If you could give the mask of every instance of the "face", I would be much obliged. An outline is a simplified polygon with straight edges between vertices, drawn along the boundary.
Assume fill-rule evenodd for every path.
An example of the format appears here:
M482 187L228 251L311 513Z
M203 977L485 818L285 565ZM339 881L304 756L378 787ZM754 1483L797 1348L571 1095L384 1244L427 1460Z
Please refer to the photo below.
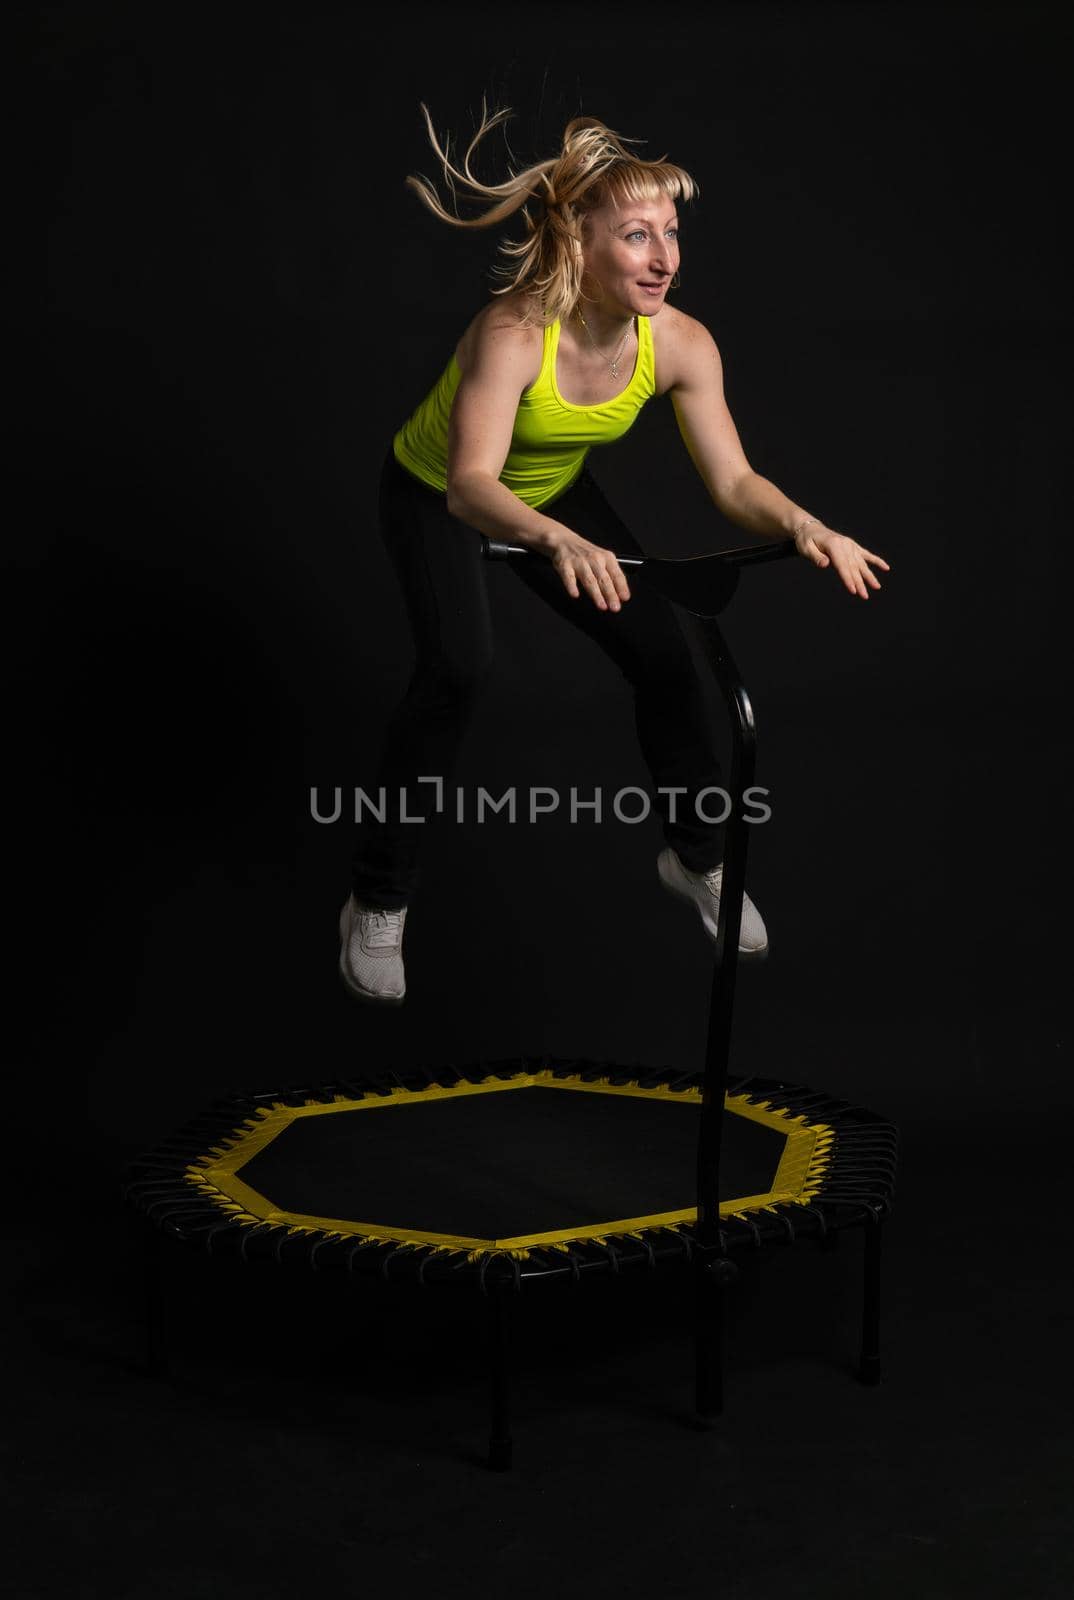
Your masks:
M664 305L668 286L679 265L678 218L674 203L663 200L656 202L626 201L620 206L607 205L588 214L583 251L586 274L583 286L587 294L596 296L596 306L616 316L653 315Z

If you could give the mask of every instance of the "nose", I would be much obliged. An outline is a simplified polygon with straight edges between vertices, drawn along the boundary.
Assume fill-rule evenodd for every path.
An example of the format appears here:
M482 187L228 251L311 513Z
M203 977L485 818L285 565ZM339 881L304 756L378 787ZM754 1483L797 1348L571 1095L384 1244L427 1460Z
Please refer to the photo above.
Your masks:
M671 276L675 267L674 252L673 247L662 241L654 251L652 262L652 270L655 276L661 278Z

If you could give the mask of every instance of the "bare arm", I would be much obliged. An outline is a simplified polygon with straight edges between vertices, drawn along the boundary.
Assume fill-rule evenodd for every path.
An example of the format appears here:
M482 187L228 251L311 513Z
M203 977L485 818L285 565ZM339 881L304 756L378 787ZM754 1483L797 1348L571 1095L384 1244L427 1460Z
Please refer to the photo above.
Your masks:
M490 317L479 331L474 347L459 380L450 416L447 451L447 506L452 515L488 536L524 544L550 556L563 525L522 501L498 479L508 452L520 395L528 383L533 359L532 331L510 326L506 319Z
M684 319L677 356L678 377L670 393L681 437L714 503L723 515L748 531L762 536L793 537L794 527L809 515L768 480L754 471L747 459L724 396L722 361L717 346L706 329L694 319Z
M520 327L509 308L482 319L455 393L449 425L447 458L447 506L452 515L489 536L527 544L550 559L572 599L578 597L580 583L600 609L620 610L620 601L630 599L630 590L614 553L586 540L559 521L527 505L499 480L509 449L520 396L533 377L539 329Z
M799 552L820 568L833 564L848 591L868 599L867 585L877 590L880 586L868 563L890 570L886 561L813 517L749 465L725 400L721 357L709 332L697 320L684 317L676 353L677 377L670 390L678 426L688 451L714 503L724 516L753 535L792 539Z

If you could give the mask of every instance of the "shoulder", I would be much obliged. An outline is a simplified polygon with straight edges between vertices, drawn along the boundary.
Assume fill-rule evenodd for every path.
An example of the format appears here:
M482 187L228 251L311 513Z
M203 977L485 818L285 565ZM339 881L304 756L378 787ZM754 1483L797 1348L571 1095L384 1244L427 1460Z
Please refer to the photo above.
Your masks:
M518 291L495 297L478 311L466 328L455 349L455 357L461 373L465 375L490 363L507 366L524 375L532 365L533 370L525 382L532 382L539 370L544 339L543 328L533 317L532 302Z
M651 320L657 378L657 392L661 394L690 386L715 372L719 375L721 368L719 352L712 334L699 320L670 305L665 305Z

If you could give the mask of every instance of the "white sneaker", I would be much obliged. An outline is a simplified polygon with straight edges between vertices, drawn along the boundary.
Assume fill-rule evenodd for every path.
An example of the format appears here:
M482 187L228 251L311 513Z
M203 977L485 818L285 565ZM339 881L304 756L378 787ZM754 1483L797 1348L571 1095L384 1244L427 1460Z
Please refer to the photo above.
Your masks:
M359 904L352 893L342 909L339 922L341 945L339 969L342 980L349 993L358 998L394 1004L401 1003L406 993L405 976L401 950L407 908L391 909L375 909Z
M722 863L705 873L698 873L686 868L669 845L660 853L657 863L659 876L664 886L674 893L692 901L698 908L706 931L712 940L716 940L723 867ZM768 937L762 918L748 895L744 893L739 939L739 956L757 959L765 957L768 950Z

